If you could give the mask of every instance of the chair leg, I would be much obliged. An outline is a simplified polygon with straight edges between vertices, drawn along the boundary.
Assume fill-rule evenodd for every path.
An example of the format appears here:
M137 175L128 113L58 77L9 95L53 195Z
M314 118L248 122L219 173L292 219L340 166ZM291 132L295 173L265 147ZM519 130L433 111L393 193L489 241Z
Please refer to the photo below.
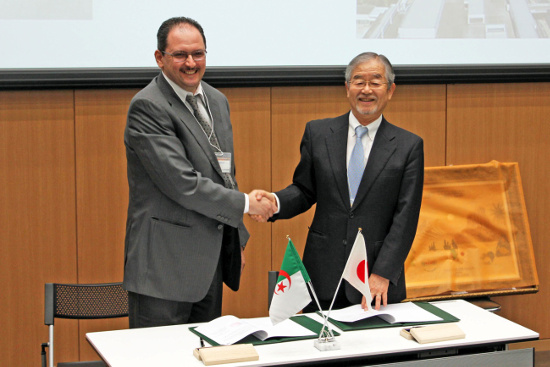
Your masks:
M42 367L47 367L47 361L46 348L48 347L48 343L42 343L41 346L41 363Z
M49 363L48 367L55 367L54 360L54 325L50 325L49 328L49 344L48 342L49 348Z

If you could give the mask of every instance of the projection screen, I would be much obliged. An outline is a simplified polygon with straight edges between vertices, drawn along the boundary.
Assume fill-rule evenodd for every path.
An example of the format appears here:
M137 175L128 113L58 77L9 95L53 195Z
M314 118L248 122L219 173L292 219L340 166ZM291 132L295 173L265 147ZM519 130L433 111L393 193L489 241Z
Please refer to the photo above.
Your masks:
M464 76L473 80L486 80L489 73L495 79L548 80L550 65L550 0L341 0L337 1L289 0L206 0L202 1L172 0L143 1L139 0L0 0L0 48L2 52L0 67L1 87L20 86L37 81L55 83L55 78L74 79L75 84L95 79L130 85L157 73L153 55L158 27L166 18L183 15L196 19L205 29L208 53L207 63L211 77L230 82L240 79L260 83L308 79L313 81L341 77L341 70L353 56L365 50L385 54L403 76L416 77L428 82L437 80L437 75Z

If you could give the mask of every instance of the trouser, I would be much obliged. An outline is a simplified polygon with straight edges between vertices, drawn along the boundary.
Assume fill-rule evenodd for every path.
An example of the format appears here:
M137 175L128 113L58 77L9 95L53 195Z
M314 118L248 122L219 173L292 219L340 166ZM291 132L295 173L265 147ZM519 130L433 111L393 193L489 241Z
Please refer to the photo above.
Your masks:
M156 298L132 292L128 292L129 300L129 328L136 328L162 326L191 323L207 322L221 316L223 288L223 283L221 265L221 258L211 285L206 296L201 300L196 303L175 301Z

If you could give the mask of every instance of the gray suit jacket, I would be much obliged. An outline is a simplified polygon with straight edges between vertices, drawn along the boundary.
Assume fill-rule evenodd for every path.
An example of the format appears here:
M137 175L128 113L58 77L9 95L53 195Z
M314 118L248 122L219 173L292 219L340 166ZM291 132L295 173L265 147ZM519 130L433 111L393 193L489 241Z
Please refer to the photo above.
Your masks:
M129 190L129 202L125 246L124 285L126 290L158 298L195 303L205 297L211 283L221 254L222 258L224 281L230 288L237 290L239 286L241 257L239 246L245 246L249 235L242 221L245 203L244 194L224 187L222 175L217 159L204 133L195 118L179 98L161 73L146 87L133 98L129 109L124 137L126 149ZM207 84L202 83L213 118L215 131L223 151L233 153L233 141L228 102L224 95ZM234 158L231 172L234 177Z
M325 300L332 299L359 228L361 228L366 242L369 271L390 280L387 302L394 303L406 298L404 263L415 236L422 196L424 167L423 150L423 139L383 120L376 135L354 204L351 208L347 181L346 154L349 120L349 113L335 118L311 121L306 126L301 145L301 159L295 171L292 184L276 193L281 201L281 211L274 219L290 218L307 210L316 202L317 208L308 235L303 260L319 298ZM354 303L360 303L362 295L345 281L347 299Z

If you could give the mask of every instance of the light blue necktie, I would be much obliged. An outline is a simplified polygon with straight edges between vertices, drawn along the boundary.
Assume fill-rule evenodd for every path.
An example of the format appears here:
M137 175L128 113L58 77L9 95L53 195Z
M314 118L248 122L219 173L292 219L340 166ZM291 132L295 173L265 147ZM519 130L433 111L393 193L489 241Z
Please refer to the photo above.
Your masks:
M353 205L354 200L356 196L362 177L365 166L364 164L365 156L362 141L362 136L368 132L368 128L361 125L356 127L356 142L351 155L348 167L348 179L350 195L350 205Z

